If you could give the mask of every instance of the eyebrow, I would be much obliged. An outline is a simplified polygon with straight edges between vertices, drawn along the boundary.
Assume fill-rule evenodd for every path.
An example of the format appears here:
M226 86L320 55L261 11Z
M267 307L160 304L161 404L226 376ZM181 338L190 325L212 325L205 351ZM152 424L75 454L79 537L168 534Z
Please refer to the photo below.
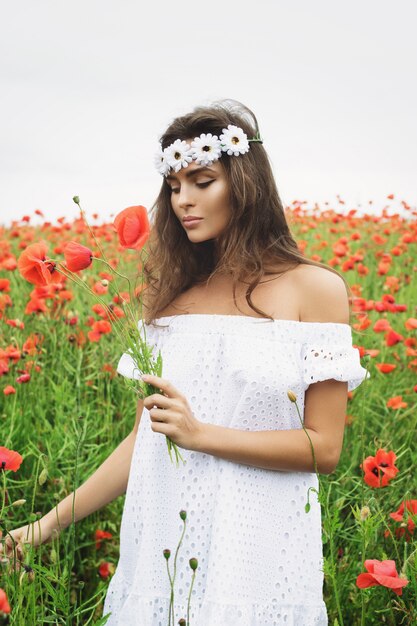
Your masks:
M201 166L203 167L195 168L194 170L186 172L185 177L190 178L206 170L211 173L215 173L217 172L213 169L207 166ZM166 176L166 180L177 180L176 176L171 175L167 175L169 176Z

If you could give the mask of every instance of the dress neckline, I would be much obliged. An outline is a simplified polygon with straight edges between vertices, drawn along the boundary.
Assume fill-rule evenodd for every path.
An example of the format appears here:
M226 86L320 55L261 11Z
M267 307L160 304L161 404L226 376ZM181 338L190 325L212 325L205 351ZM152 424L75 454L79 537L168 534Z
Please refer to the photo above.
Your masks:
M202 313L189 313L185 314L162 316L154 319L155 322L166 320L174 320L180 318L224 318L232 320L236 320L238 318L242 318L245 320L252 320L257 323L262 322L271 322L270 318L259 318L254 316L244 315L224 314ZM285 319L274 319L272 320L274 324L286 324L305 325L322 326L326 325L352 328L350 324L337 322L316 322L299 320Z

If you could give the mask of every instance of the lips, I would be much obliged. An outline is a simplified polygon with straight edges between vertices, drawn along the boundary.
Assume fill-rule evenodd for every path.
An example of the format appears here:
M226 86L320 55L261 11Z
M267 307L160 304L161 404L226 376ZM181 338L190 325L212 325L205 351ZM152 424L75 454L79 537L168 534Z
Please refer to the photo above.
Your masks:
M193 216L187 216L183 218L183 222L185 223L193 221L197 221L202 219L204 218L200 218Z

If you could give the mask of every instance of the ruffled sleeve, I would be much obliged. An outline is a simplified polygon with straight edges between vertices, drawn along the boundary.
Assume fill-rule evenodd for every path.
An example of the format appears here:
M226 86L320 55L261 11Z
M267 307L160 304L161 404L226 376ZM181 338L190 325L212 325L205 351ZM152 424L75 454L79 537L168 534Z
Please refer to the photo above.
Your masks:
M304 383L307 387L311 384L330 379L348 382L348 391L351 391L360 385L365 379L370 377L365 368L361 366L359 352L352 344L352 335L350 326L343 324L336 324L325 323L314 325L302 348L301 354L302 374Z
M139 380L140 376L140 371L131 355L127 352L121 355L117 368L117 373L118 373L127 378L132 379Z

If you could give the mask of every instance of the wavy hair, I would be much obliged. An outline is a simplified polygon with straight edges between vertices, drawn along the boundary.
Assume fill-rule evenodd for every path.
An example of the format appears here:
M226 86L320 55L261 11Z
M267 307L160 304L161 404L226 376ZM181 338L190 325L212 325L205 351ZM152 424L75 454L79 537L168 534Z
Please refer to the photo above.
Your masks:
M233 280L233 297L236 305L236 288L239 282L248 281L246 301L253 310L265 318L273 319L270 315L257 308L252 301L251 295L263 276L272 273L280 275L302 263L325 268L340 276L344 281L350 301L351 292L348 284L341 274L325 264L307 259L300 251L290 231L267 153L262 143L250 142L250 151L238 157L229 156L224 152L219 162L223 167L229 184L232 213L231 220L216 242L212 240L199 243L190 242L183 227L172 209L170 188L164 177L159 194L151 209L150 217L152 226L147 248L147 257L143 266L145 289L143 293L144 316L146 323L153 323L158 314L186 290L195 285L208 282L217 274L230 274ZM161 144L164 149L177 139L188 140L203 133L222 134L222 129L231 124L241 127L249 138L258 136L259 130L257 119L250 109L235 100L221 100L206 106L198 106L192 112L174 119L161 137Z

